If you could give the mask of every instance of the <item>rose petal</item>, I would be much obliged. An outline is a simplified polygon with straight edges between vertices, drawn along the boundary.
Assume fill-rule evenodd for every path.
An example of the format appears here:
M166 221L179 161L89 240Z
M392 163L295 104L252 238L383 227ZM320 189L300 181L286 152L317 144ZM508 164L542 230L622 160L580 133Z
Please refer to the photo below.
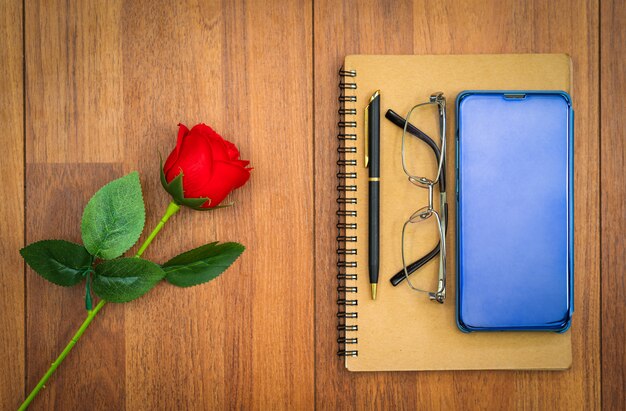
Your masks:
M209 207L214 207L220 204L232 190L240 187L246 183L250 177L250 172L246 169L236 164L222 161L216 161L213 165L213 177L207 182L206 187L208 191L208 196L211 200Z
M167 173L178 159L183 140L183 138L187 135L189 131L187 127L181 123L178 124L179 128L176 146L174 150L170 154L167 159L164 165L164 172Z
M230 160L239 160L240 154L239 150L238 149L234 144L227 140L223 140L227 148L228 155Z
M249 160L234 160L236 161L232 161L232 162L241 166L245 168L250 162Z
M203 136L211 142L211 146L213 150L214 160L229 160L229 155L227 146L224 139L216 132L212 128L202 122L201 124L198 124L191 129L190 134L198 134Z
M196 132L203 133L201 134L215 133L215 131L209 126L204 123L199 123L192 127L191 131Z
M171 169L166 172L166 178L169 183L183 171L183 180L184 196L187 198L194 198L207 197L206 188L206 183L210 180L213 173L213 158L211 146L209 140L199 134L194 134L190 133L185 139L184 143L181 148L178 160Z
M227 148L223 139L218 135L209 136L209 140L214 154L214 160L229 161L229 156Z

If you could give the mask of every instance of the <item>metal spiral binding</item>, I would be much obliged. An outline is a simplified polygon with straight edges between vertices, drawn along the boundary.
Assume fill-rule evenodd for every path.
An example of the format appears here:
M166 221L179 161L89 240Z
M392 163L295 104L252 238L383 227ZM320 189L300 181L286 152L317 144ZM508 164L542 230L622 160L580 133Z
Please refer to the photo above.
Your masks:
M337 186L338 196L337 200L338 206L337 264L338 270L337 276L338 282L337 290L338 294L337 301L339 308L337 315L338 319L338 335L337 342L339 346L337 355L354 357L358 356L358 351L353 346L358 343L358 338L348 334L358 331L358 326L346 321L358 318L358 314L355 310L359 300L352 298L357 292L357 286L348 282L357 280L357 275L353 270L358 266L354 258L357 254L357 250L352 243L356 243L357 237L353 234L358 224L349 220L357 215L357 211L351 208L357 203L357 198L349 196L357 190L357 185L353 183L357 176L356 170L349 168L357 166L356 154L358 149L353 145L357 138L355 131L357 124L356 118L357 110L354 105L357 101L357 96L349 94L358 88L354 79L357 75L356 70L346 70L342 68L339 72L340 81L339 86L341 93L338 99L342 107L338 110L339 118L339 132L337 136L339 144L337 149L338 155L337 164L339 168L337 175L339 182Z

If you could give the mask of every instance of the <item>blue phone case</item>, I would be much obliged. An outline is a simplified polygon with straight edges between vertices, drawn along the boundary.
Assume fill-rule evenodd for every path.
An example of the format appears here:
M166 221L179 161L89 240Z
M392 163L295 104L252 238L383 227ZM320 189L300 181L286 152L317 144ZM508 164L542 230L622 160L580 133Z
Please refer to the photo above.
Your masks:
M456 169L457 225L456 229L457 325L463 331L493 331L536 330L563 332L569 328L573 311L573 112L570 95L561 91L463 91L457 97Z

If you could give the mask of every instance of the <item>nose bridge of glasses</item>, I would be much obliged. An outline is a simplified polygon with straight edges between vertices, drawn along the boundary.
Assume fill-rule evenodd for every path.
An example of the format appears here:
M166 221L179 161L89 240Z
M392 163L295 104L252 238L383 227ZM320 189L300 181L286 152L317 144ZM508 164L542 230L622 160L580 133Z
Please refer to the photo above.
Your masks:
M433 192L433 185L432 183L428 185L428 206L429 210L433 210L434 209Z
M426 188L427 188L437 182L432 180L431 180L426 177L423 177L411 175L407 173L409 181L413 184L419 187Z

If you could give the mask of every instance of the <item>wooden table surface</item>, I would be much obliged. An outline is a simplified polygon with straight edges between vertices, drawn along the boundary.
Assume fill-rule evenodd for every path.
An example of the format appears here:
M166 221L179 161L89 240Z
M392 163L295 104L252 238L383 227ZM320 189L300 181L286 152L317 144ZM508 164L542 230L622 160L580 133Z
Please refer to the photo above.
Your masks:
M173 147L178 123L206 122L239 146L255 168L251 182L233 195L237 207L208 214L186 211L176 217L145 255L160 262L183 250L213 240L237 240L249 247L243 257L222 277L204 286L181 290L163 283L146 296L125 305L108 304L36 400L33 409L359 409L625 409L625 283L626 179L625 109L626 5L622 0L494 1L271 1L6 1L0 5L0 56L3 63L0 90L2 129L0 227L0 409L15 409L65 345L85 316L82 288L53 287L25 267L17 251L26 243L54 237L80 241L79 221L84 204L100 185L131 170L140 170L147 208L147 228L156 224L168 200L158 181L158 150L165 153ZM454 372L348 373L336 357L334 247L337 70L346 54L518 53L554 52L571 54L574 67L575 128L576 308L573 325L573 367L566 372Z

